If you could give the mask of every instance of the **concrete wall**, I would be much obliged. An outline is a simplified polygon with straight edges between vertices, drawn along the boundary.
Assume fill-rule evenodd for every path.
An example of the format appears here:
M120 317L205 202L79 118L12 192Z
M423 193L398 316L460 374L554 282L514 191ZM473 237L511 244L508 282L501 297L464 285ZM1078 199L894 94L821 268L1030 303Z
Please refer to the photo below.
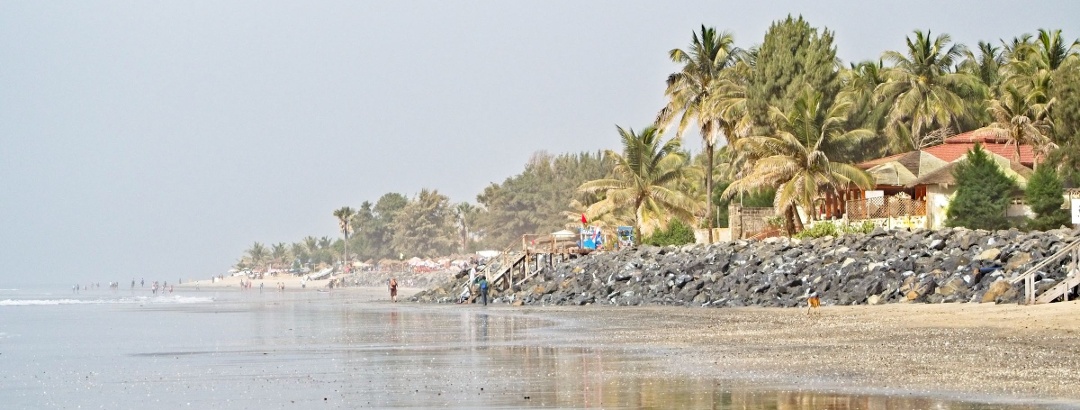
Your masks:
M764 208L759 208L741 207L736 204L729 205L729 222L730 236L731 240L742 239L762 231L767 227L766 219L775 216L774 208L770 207Z

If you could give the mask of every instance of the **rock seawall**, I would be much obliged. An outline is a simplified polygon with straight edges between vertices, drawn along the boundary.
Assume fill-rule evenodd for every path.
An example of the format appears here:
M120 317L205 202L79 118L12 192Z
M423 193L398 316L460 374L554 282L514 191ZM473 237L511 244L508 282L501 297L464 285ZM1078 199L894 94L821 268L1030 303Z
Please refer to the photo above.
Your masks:
M530 305L675 305L721 307L758 306L792 307L801 305L811 291L818 293L824 305L840 305L909 302L919 303L976 302L1016 303L1023 295L1022 285L1012 286L1006 282L1080 237L1080 230L1061 229L1043 232L986 231L957 228L934 231L875 231L869 234L801 240L782 238L665 248L645 246L620 251L593 254L562 263L511 289L493 289L490 296L497 302ZM409 298L421 302L454 303L464 281L459 278L438 285ZM1037 291L1045 290L1064 278L1073 259L1067 257L1043 269L1036 277Z

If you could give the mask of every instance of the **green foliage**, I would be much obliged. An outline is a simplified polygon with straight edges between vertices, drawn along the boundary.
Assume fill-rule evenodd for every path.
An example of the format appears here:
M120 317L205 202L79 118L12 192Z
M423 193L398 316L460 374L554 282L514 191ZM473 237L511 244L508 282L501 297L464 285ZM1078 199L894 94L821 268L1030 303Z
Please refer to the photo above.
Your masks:
M732 181L720 181L716 186L713 192L714 203L719 207L717 226L723 228L729 227L729 206L733 203L737 203L744 207L772 207L775 199L776 191L772 189L751 192L740 196L736 196L729 199L724 199L722 195Z
M534 155L522 173L506 179L500 184L491 184L477 197L477 201L486 210L477 217L473 231L483 238L482 245L499 250L513 244L520 243L521 236L525 234L548 233L564 229L567 222L563 214L572 200L587 201L594 196L579 194L576 189L586 181L605 177L612 169L611 161L607 161L598 153L564 154L556 157L541 152Z
M628 216L636 230L647 236L663 222L671 218L694 220L696 216L695 212L700 210L700 203L685 190L685 181L700 177L700 168L691 165L687 155L681 148L680 138L673 138L663 141L662 135L655 126L649 126L638 132L617 127L622 141L622 152L607 151L604 155L615 163L611 177L584 182L578 189L583 193L604 195L603 199L588 206L587 215L602 216L616 215L623 219Z
M806 239L819 238L827 236L837 237L846 234L866 234L872 232L876 226L872 222L868 221L852 224L838 224L831 221L819 221L809 228L795 234L793 237L800 239Z
M1025 193L1026 201L1037 216L1029 222L1029 227L1036 230L1042 230L1055 229L1063 225L1067 226L1071 223L1070 216L1067 210L1061 208L1064 201L1062 184L1056 173L1051 167L1039 167L1028 182Z
M1056 71L1053 76L1053 88L1049 91L1055 102L1051 109L1054 122L1053 139L1057 144L1062 146L1072 143L1080 143L1080 63L1071 63Z
M399 193L385 193L374 205L366 201L356 210L356 214L351 220L352 232L356 233L350 240L350 252L356 252L358 260L396 258L398 253L392 249L393 233L392 225L400 211L408 204L409 200L403 195Z
M979 143L968 153L966 159L958 164L953 171L957 186L956 194L947 211L946 225L950 227L966 227L972 229L984 229L989 230L1006 229L1011 226L1006 218L1006 210L1011 197L1018 188L1015 182L1001 171L998 166Z
M748 110L756 130L755 135L771 135L770 107L776 107L782 112L791 112L798 96L808 90L813 90L821 95L822 106L827 107L831 106L840 88L839 67L833 33L827 30L818 31L800 16L796 19L789 15L785 20L774 22L766 33L763 44L757 50L747 98Z
M691 227L677 219L671 219L666 228L655 231L652 236L646 238L643 243L656 246L679 245L694 243L695 239L693 230Z
M453 213L450 207L449 198L433 190L424 189L418 195L416 199L408 202L398 213L391 225L393 234L392 243L392 251L408 256L433 257L449 254L455 245L455 233Z
M890 138L890 150L894 153L917 149L935 143L926 136L933 135L935 130L946 129L956 132L961 130L965 120L972 118L972 111L979 107L986 94L986 89L979 78L967 72L957 72L953 69L968 49L961 44L953 44L951 36L944 34L934 36L929 32L916 30L913 37L906 38L906 52L886 51L881 57L894 65L885 71L886 82L875 91L879 98L890 102L891 106L885 131Z
M1064 187L1080 187L1080 135L1072 137L1074 140L1069 142L1057 149L1051 152L1047 160L1042 166L1056 169Z

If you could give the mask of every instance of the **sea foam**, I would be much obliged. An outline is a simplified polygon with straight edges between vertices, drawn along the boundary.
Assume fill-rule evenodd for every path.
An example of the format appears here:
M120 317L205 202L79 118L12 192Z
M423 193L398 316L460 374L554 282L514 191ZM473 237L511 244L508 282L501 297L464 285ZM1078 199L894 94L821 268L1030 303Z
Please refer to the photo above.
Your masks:
M210 303L215 300L211 297L200 297L176 295L172 296L144 297L103 298L101 299L12 299L0 300L0 306L41 306L64 305L85 305L108 304L177 304Z

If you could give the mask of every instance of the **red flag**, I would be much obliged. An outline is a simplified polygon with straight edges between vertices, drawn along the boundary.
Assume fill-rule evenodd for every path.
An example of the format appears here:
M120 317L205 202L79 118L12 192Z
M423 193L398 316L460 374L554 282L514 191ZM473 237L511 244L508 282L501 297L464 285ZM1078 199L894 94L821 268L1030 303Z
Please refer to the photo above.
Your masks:
M587 224L587 220L585 215L584 212L581 216L581 220L582 224Z

